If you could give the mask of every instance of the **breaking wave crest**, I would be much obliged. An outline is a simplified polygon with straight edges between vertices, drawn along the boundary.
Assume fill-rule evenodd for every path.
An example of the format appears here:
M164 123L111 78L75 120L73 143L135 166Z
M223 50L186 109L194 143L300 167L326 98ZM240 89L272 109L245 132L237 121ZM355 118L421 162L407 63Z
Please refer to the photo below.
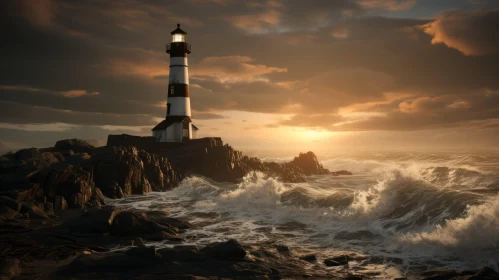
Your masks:
M466 214L463 218L450 219L441 225L437 225L433 231L405 235L400 239L416 244L438 245L450 248L464 249L495 250L499 249L499 195L492 201L481 205L469 206L466 210Z
M354 172L353 176L315 176L305 183L284 183L258 172L249 173L238 183L221 183L199 176L192 176L184 180L179 187L164 193L150 193L147 198L138 197L122 200L118 204L140 208L161 208L179 217L186 217L200 228L191 231L198 236L197 242L204 244L230 237L245 242L259 242L274 238L294 247L311 248L319 246L333 247L337 249L356 249L379 255L392 254L410 263L425 265L426 260L444 255L448 264L454 259L455 268L477 268L486 263L492 267L498 267L499 249L499 171L494 165L495 161L485 157L468 156L441 159L437 154L417 155L402 155L394 161L388 158L366 160L343 158L325 160L322 165L331 170L348 170Z

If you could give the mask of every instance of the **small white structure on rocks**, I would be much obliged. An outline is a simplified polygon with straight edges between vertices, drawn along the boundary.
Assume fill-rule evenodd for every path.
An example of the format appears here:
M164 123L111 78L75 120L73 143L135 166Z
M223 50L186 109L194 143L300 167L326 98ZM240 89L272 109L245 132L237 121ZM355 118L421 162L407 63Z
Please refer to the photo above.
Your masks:
M167 102L167 110L165 120L162 121L152 129L153 136L160 142L183 142L183 141L196 138L197 127L192 124L191 115L189 87L188 65L187 54L191 54L191 45L186 42L186 32L180 29L180 24L177 24L177 29L171 32L172 38L172 42L166 45L166 53L170 54L170 65L169 80Z

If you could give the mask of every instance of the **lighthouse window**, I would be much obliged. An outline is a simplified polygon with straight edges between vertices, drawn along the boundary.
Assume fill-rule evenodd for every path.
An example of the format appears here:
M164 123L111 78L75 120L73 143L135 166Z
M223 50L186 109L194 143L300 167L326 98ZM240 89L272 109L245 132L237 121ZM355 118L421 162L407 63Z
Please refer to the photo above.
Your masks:
M185 34L173 34L172 37L172 42L185 42Z
M170 87L171 91L171 95L174 95L174 87L172 84Z

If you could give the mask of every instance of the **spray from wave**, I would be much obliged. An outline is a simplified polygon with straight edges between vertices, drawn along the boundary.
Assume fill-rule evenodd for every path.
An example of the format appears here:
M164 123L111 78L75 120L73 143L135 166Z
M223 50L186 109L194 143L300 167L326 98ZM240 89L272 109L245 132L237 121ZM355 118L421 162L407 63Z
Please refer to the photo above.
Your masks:
M192 232L198 236L197 242L204 243L223 240L230 237L245 242L259 242L275 239L295 248L328 248L336 250L355 250L374 255L389 255L403 259L405 264L424 265L432 258L446 258L447 265L457 268L472 268L485 264L497 267L495 260L499 257L499 196L496 188L499 184L498 169L491 169L491 160L483 157L447 157L443 159L437 155L401 155L396 158L370 159L366 160L347 158L324 160L323 165L331 170L347 169L353 171L354 176L314 176L306 183L286 184L257 172L247 174L239 184L220 183L196 176L189 177L177 188L169 192L149 194L148 202L131 199L130 205L143 208L163 206L170 212L180 217L186 217L199 226ZM469 251L483 252L474 254Z

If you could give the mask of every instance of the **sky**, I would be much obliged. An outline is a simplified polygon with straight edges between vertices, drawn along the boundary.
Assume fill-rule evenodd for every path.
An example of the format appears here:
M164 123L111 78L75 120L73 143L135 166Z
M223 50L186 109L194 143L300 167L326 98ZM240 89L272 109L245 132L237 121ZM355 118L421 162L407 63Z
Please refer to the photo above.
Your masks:
M165 45L171 41L170 33L179 22L193 48L189 58L190 92L193 122L200 130L197 137L222 137L224 142L244 151L277 152L365 150L498 150L499 130L499 1L493 0L228 0L186 0L182 1L134 0L110 1L9 0L0 2L0 26L2 35L0 73L0 152L30 147L50 147L59 139L82 138L104 146L109 134L151 135L151 129L165 117L170 56L165 53Z

